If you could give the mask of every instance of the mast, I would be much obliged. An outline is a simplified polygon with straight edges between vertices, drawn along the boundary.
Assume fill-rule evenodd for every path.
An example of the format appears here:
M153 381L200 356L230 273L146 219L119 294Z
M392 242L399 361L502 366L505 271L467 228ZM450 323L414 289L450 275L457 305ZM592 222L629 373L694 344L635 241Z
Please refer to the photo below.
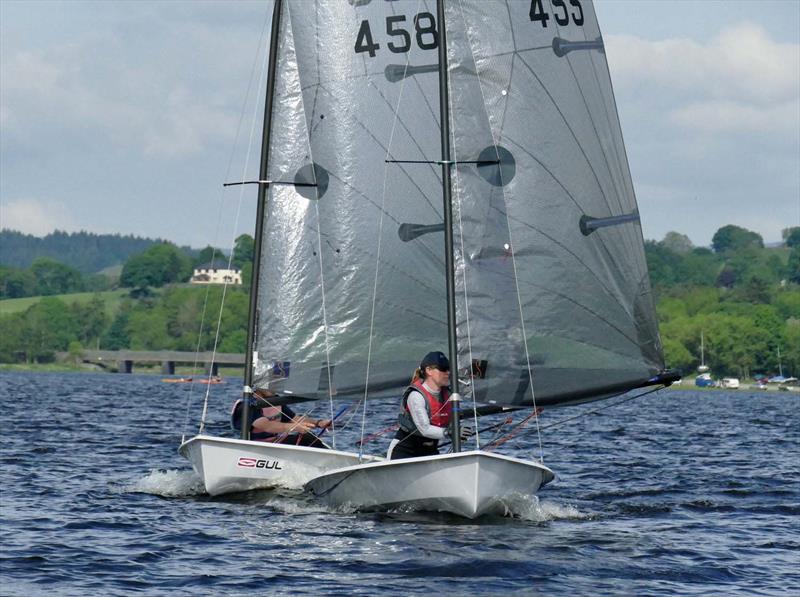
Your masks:
M452 413L451 422L451 432L453 451L460 452L459 389L458 375L455 294L451 188L451 174L449 112L447 53L444 0L437 0L437 17L439 33L438 63L439 78L441 149L445 251L445 266L447 313L448 343L451 377Z
M705 365L704 356L704 333L702 329L701 332L701 363L696 370L700 373L706 373L710 368Z
M242 409L241 438L248 441L250 435L249 422L249 398L252 394L252 383L254 363L256 353L255 338L258 320L258 287L265 207L267 196L268 186L267 182L259 182L258 193L250 296L249 307ZM269 150L272 128L272 112L277 69L277 59L281 18L282 0L274 0L270 44L270 50L265 97L265 103L259 176L259 181L267 181L268 173Z

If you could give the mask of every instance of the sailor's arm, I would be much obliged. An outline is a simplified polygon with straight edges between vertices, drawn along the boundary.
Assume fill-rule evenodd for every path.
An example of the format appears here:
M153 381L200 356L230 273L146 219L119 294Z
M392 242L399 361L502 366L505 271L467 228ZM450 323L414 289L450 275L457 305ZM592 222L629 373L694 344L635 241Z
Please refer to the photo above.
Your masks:
M424 397L418 391L412 391L407 398L407 402L410 414L420 434L429 439L443 439L445 436L445 428L435 426L431 424L428 416Z
M308 430L315 429L315 428L322 429L329 427L331 425L331 421L327 419L317 419L306 416L294 416L292 420L295 425L299 424L305 427L308 426Z
M315 428L314 421L303 417L296 417L292 420L288 422L284 422L276 420L272 420L265 417L257 418L251 426L258 431L271 434L294 433L305 433L310 431Z

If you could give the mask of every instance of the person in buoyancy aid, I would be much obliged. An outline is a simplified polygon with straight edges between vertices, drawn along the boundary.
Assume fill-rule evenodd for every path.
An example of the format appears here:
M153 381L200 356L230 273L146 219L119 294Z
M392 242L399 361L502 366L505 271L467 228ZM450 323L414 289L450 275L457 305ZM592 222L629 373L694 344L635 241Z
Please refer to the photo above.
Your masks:
M449 436L452 407L449 401L450 366L447 357L441 352L430 352L423 358L402 398L399 420L400 426L389 447L387 459L399 459L433 455L438 454L438 445L440 440ZM461 435L467 437L472 434L471 429L464 427Z
M287 405L279 406L270 405L269 399L273 394L267 390L255 390L250 400L250 440L326 448L328 447L315 435L311 431L316 428L323 429L330 427L331 421L327 419L314 419L304 416L298 416ZM238 399L234 405L231 415L231 422L233 429L241 433L242 407L242 400Z

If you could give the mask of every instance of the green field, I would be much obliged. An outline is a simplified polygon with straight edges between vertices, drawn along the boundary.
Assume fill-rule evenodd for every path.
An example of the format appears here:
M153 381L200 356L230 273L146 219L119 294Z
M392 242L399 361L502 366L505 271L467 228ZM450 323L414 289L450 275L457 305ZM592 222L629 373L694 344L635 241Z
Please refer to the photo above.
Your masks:
M79 303L87 303L96 295L105 301L106 309L107 314L113 317L122 299L128 296L128 290L116 290L96 293L91 292L56 295L53 296L63 301L68 304ZM43 298L40 296L0 300L0 315L4 315L23 312Z

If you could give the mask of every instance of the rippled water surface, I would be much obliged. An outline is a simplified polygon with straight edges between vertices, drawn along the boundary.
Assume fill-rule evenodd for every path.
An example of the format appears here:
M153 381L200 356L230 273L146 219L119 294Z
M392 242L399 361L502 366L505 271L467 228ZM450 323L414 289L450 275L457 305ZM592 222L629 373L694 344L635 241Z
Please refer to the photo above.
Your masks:
M206 496L196 475L176 451L183 432L193 435L205 388L163 383L151 376L99 374L0 374L2 445L0 476L0 593L4 595L251 594L418 594L440 592L459 594L699 594L782 595L800 590L800 395L785 393L662 391L612 408L607 402L544 412L543 427L584 411L600 411L542 432L545 460L558 476L535 500L517 505L515 518L490 518L468 521L449 516L404 512L380 514L332 512L292 487L217 498ZM228 410L240 385L230 382L210 388L211 432L226 433ZM389 424L396 405L370 405L368 432ZM503 446L505 452L528 457L538 442L534 431ZM356 430L337 435L338 448L351 449ZM388 437L369 444L374 452L385 451Z

